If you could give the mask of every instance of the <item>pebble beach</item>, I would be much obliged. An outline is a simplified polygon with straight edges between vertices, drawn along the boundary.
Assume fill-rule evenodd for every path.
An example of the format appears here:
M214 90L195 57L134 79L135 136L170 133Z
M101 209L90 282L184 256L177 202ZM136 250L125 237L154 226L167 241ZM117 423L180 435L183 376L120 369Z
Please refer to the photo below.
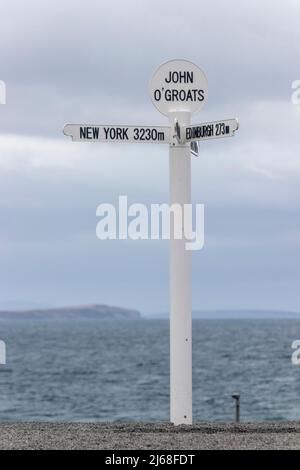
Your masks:
M132 450L152 449L181 450L254 449L300 449L300 422L223 424L215 423L201 423L190 426L174 426L168 423L122 423L118 424L106 423L33 423L0 423L0 450L14 449L18 450L77 449Z

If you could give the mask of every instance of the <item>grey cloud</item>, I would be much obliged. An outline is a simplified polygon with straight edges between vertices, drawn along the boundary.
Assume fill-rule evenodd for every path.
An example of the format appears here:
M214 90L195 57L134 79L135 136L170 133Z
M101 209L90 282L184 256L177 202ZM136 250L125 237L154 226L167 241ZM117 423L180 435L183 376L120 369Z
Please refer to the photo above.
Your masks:
M127 194L133 202L163 202L168 200L168 148L129 146L77 146L61 134L66 122L130 123L163 124L167 121L153 108L148 95L149 80L157 67L169 58L182 57L192 60L204 70L209 80L209 100L202 113L194 117L194 122L239 116L241 126L235 138L201 144L200 158L193 160L193 199L206 205L206 247L194 256L194 307L255 307L299 308L297 280L299 276L299 180L300 166L298 162L300 112L290 101L291 81L300 78L298 52L300 39L298 2L273 0L242 2L237 0L201 2L197 1L115 1L103 3L96 0L53 2L2 0L0 37L1 79L7 82L7 105L0 107L0 276L3 298L39 302L44 304L100 301L151 310L166 310L168 306L168 244L152 242L138 243L99 242L95 237L95 208L101 202L114 202L119 194Z
M5 0L2 9L2 22L4 26L0 32L0 52L2 59L1 73L8 84L9 95L8 124L3 123L5 129L11 132L16 123L18 132L55 134L64 119L119 119L128 119L133 109L140 109L140 117L155 119L155 113L148 97L148 83L155 69L163 61L176 56L188 57L203 68L209 78L209 110L221 113L229 108L237 114L241 103L272 99L289 100L290 84L298 75L297 55L300 36L297 20L299 13L299 6L293 1L285 2L284 10L280 1L251 2L242 6L237 0L229 0L223 5L219 0L200 4L195 0L185 2L184 9L179 1L171 2L146 1L142 3L135 1L101 3L89 0L82 4L73 1L40 3L36 1L21 2Z

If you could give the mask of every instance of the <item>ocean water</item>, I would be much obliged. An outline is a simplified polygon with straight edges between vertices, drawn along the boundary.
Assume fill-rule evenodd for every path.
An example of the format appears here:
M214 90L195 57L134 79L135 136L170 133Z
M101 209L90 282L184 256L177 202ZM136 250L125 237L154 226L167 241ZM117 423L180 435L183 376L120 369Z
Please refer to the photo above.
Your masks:
M0 321L0 338L7 344L7 364L0 367L0 421L127 421L131 420L148 421L169 420L169 325L167 320L140 320L136 321L16 321ZM193 403L195 420L230 421L234 420L234 402L230 395L236 392L241 393L241 420L247 421L266 420L300 420L300 367L292 364L291 360L293 340L300 339L300 320L194 320L193 325Z

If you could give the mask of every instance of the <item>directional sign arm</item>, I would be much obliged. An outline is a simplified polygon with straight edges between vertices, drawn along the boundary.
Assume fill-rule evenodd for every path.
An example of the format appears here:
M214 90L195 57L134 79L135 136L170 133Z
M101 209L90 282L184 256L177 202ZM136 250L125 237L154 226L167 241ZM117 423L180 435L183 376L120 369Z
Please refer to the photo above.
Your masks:
M64 126L63 133L66 136L68 136L72 138L73 141L74 139L74 127L77 126L72 124L68 124Z
M234 136L236 130L238 130L239 126L238 120L234 118L229 120L217 121L204 123L188 126L184 126L182 134L182 143L189 142L211 139L230 137Z
M91 142L96 141L100 142L143 143L170 143L170 127L144 126L126 126L122 125L118 126L106 125L82 124L67 124L64 128L64 134L71 137L73 141L80 142Z

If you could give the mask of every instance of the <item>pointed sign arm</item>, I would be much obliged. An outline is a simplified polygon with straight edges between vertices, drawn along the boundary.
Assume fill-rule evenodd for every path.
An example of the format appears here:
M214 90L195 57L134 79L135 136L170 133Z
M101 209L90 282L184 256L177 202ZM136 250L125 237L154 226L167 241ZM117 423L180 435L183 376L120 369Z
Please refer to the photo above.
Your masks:
M113 125L78 124L67 124L63 129L64 134L71 137L73 141L82 142L86 141L89 142L103 142L136 143L170 143L170 139L171 131L170 127L164 126L165 127L151 126L135 126Z
M231 119L195 124L188 126L184 126L182 130L182 143L189 142L211 139L221 138L228 137L232 137L239 128L239 124L237 118Z

